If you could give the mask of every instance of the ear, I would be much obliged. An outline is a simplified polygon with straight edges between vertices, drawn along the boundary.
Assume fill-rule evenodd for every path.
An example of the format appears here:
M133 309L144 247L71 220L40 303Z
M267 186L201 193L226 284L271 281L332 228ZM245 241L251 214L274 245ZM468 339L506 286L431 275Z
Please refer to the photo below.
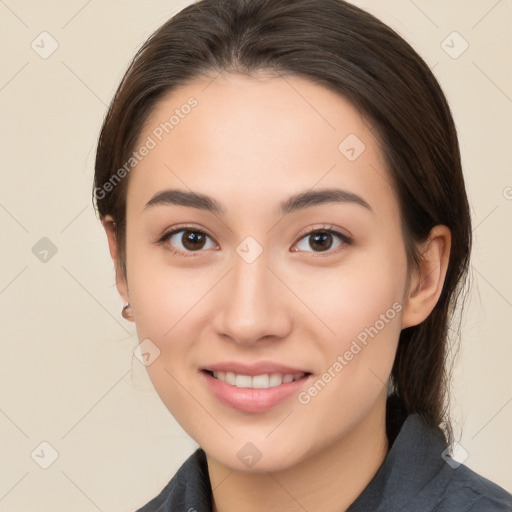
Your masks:
M451 233L448 227L441 225L437 225L431 231L428 239L421 247L422 256L419 266L419 270L414 270L404 301L405 305L402 316L402 328L418 325L427 318L435 306L441 294L448 266L451 244Z
M119 267L118 260L118 252L119 248L115 230L115 221L111 215L106 215L102 221L102 224L105 230L107 236L110 254L114 263L116 278L116 286L119 293L125 303L129 303L129 293L127 281Z

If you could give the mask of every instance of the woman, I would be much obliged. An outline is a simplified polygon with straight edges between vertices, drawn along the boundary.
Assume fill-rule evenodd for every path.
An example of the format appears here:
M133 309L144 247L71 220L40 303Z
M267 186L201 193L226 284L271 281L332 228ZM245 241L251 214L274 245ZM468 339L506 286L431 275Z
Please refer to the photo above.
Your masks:
M445 364L450 319L464 288L471 247L471 224L455 127L445 97L426 64L403 39L373 16L341 0L203 0L184 9L155 32L138 52L121 83L104 121L97 149L94 195L116 268L116 286L126 303L122 315L135 323L140 344L139 356L164 404L199 446L161 493L140 511L382 510L493 511L512 510L512 495L449 457L454 441L448 415L448 379Z

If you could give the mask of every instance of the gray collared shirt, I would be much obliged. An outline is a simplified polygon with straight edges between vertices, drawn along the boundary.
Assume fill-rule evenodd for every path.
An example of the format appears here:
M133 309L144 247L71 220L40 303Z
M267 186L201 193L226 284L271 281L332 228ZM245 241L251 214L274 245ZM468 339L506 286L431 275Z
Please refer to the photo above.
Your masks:
M371 481L346 512L512 512L512 495L502 488L463 465L450 464L442 457L446 444L442 431L426 425L417 414L400 417L399 408L391 406L388 397L387 426L391 447L383 463ZM172 479L157 497L136 512L212 512L212 495L205 452L200 447L186 460Z

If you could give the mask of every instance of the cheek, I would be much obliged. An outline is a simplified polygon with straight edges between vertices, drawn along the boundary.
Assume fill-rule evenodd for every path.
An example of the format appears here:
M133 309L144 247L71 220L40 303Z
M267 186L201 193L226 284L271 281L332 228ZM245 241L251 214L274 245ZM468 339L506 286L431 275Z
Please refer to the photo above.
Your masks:
M366 330L374 326L380 331L388 330L388 326L400 323L404 285L406 277L404 268L400 269L380 257L379 260L370 258L366 265L360 262L356 265L320 275L316 278L309 277L303 281L297 295L301 294L306 302L317 315L324 325L326 334L330 333L332 338L338 340L336 348L342 349L345 344L358 337L364 342ZM314 279L315 286L311 287L311 279ZM319 321L318 328L322 327Z
M207 292L213 278L209 273L200 271L196 268L181 268L169 264L169 256L163 248L154 246L139 233L134 233L132 237L127 239L128 273L128 279L130 302L134 312L139 339L149 338L160 344L167 340L175 337L175 333L188 318L194 307ZM161 351L166 348L162 344Z
M321 400L316 400L318 404L325 399L326 403L332 400L340 401L353 410L361 408L361 391L370 401L388 380L395 356L401 330L402 302L406 277L405 255L396 250L389 244L368 252L354 263L315 282L315 287L306 288L310 278L304 281L301 289L313 309L326 327L317 321L317 333L324 332L323 336L318 338L316 349L322 356L324 375L330 389Z
M156 391L169 411L190 435L194 432L194 425L204 423L204 412L191 397L191 377L197 370L194 366L193 358L199 338L199 328L197 316L202 298L206 296L211 285L208 279L192 281L184 272L176 269L140 264L136 277L134 272L130 290L136 321L137 336L140 341L148 339L157 346L158 356L146 369Z
M390 271L391 262L381 258L380 262L353 268L350 272L340 274L338 279L325 280L322 293L316 291L309 297L312 305L316 302L320 316L331 332L327 331L319 322L316 332L328 333L317 338L317 345L310 349L322 354L323 367L317 379L297 399L315 427L322 430L325 444L331 441L343 430L348 430L365 416L387 384L394 360L401 328L402 297L405 274Z

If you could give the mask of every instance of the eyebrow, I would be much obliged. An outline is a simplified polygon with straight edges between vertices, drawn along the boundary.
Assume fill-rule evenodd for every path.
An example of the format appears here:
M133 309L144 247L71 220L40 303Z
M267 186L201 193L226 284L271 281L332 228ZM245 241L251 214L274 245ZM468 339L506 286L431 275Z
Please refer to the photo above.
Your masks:
M277 213L281 215L285 215L314 206L326 204L341 203L351 203L359 205L373 212L373 210L367 201L360 196L352 192L336 188L327 188L325 189L305 191L289 197L288 199L280 203ZM218 201L211 197L203 194L190 191L185 191L174 189L168 189L156 193L145 205L144 210L159 205L175 205L194 208L210 212L215 214L224 215L227 211Z

